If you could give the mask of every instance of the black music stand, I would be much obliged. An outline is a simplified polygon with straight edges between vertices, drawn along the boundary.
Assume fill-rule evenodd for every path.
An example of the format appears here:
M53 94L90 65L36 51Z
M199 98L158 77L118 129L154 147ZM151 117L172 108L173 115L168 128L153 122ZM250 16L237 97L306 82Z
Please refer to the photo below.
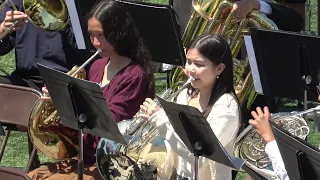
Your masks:
M156 4L136 1L132 1L116 0L124 5L130 13L137 28L141 36L145 42L150 52L153 62L163 63L181 66L185 65L186 59L181 38L179 25L178 25L175 13L172 6L163 4Z
M209 124L202 114L199 110L191 106L181 105L174 103L166 101L157 96L157 98L169 119L172 126L181 139L188 148L190 152L194 154L195 160L194 173L195 171L195 180L199 179L198 178L198 160L200 155L214 161L239 170L242 166L244 164L244 160L228 155L228 154L219 141L213 132ZM171 144L172 147L176 145ZM164 139L167 137L163 137Z
M285 97L304 101L304 109L307 110L307 101L317 101L318 93L317 95L316 86L318 85L317 76L320 66L320 60L319 62L320 52L318 46L320 43L320 37L316 36L306 35L290 32L258 29L252 28L251 31L251 36L254 52L248 51L250 43L246 42L247 51L249 56L250 65L253 75L255 87L257 92L274 97ZM262 92L256 89L260 86Z
M287 172L290 180L313 180L320 179L320 152L317 148L312 146L306 141L304 141L299 138L292 135L287 131L283 129L278 127L275 123L271 122L271 124L275 137Z
M4 136L5 134L3 127L0 121L0 136Z
M78 179L83 179L83 131L97 136L106 138L122 144L126 144L126 142L121 134L109 109L100 87L98 84L83 80L71 77L66 74L47 67L40 64L38 64L38 68L51 97L53 103L59 115L63 125L79 131L79 149L78 172Z

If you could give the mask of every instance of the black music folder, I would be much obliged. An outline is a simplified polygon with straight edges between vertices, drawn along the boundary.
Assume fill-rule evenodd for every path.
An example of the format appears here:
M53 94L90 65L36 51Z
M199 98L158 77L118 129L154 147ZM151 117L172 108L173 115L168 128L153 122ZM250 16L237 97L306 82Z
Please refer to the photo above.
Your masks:
M119 130L117 125L109 109L100 87L97 83L90 82L72 77L66 74L39 64L38 65L38 69L48 90L53 103L57 111L63 125L79 131L78 136L79 141L78 146L79 153L78 154L78 165L77 169L78 173L78 180L83 180L83 175L84 164L83 159L83 134L84 132L115 141L122 144L127 144Z
M314 147L306 141L302 140L299 138L292 135L287 131L277 126L275 123L271 122L271 124L275 137L287 172L290 180L315 180L320 179L320 152L318 148Z
M85 132L115 141L126 145L126 142L123 138L120 132L103 95L101 88L98 84L84 80L74 78L66 74L42 65L38 63L38 68L46 86L55 107L59 115L63 125L78 130L78 117L82 112L87 116L87 120L84 124L84 132ZM71 90L73 97L69 95Z
M268 95L272 97L283 97L302 100L317 101L318 94L316 88L318 81L317 75L320 68L320 60L319 62L320 52L319 47L320 41L320 37L277 30L270 30L250 28L252 44L251 45L245 36L247 50L251 69L253 74L255 88L258 93Z
M124 5L130 13L137 28L141 36L148 48L152 57L152 61L156 62L182 66L185 64L186 60L181 38L179 24L178 26L176 15L171 5L157 4L136 1L132 1L116 0Z
M215 135L212 130L210 125L200 111L196 108L190 106L177 104L176 103L168 102L157 96L157 98L168 117L174 129L181 139L191 152L198 156L202 156L235 169L239 170L245 162L243 160L232 156L228 154ZM200 144L201 148L198 147Z

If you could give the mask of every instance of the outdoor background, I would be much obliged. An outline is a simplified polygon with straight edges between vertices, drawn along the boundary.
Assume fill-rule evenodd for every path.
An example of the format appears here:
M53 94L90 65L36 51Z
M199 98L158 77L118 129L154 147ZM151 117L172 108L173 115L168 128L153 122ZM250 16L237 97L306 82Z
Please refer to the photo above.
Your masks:
M9 140L5 150L4 156L0 164L1 166L16 167L21 168L26 167L28 159L27 137L26 133L16 132L12 132L9 138ZM0 75L7 75L11 73L15 68L14 57L14 50L8 54L4 56L0 56ZM311 0L312 11L311 12L311 30L317 32L317 0ZM312 132L308 137L308 141L317 147L319 147L320 143L320 137L319 133ZM284 105L282 109L283 111L287 111L298 110L297 103L294 101L287 100ZM157 93L162 92L165 88L165 81L159 81L156 83L157 87ZM145 0L154 3L160 3L164 4L168 3L168 0ZM39 153L40 155L40 160L43 162L52 161ZM238 173L237 180L245 179L245 173ZM165 74L156 74L156 77L165 76ZM310 127L312 127L312 122L310 122ZM0 137L0 142L2 141L2 137ZM17 109L17 114L19 111Z

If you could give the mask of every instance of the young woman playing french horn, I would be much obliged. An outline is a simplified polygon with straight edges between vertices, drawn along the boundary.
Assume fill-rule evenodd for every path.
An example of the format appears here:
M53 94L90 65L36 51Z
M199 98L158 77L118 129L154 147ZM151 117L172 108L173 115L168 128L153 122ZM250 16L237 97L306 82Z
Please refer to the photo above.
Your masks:
M153 74L148 62L150 58L148 51L143 43L130 15L126 10L122 4L113 0L104 0L97 4L90 12L88 17L88 30L92 44L98 49L101 49L100 55L102 58L95 61L90 68L88 75L88 80L98 83L101 87L109 107L116 122L126 119L131 119L135 113L139 110L139 106L147 97L154 98L154 85ZM28 174L31 179L77 179L77 159L72 160L64 161L48 166L38 168ZM95 161L95 153L99 138L89 134L84 134L84 162L85 166L83 179L103 179L94 165ZM65 127L65 133L73 135L77 139L77 131Z
M210 34L212 35L202 35L194 39L186 49L186 53L187 61L184 70L186 74L193 77L194 79L188 89L181 91L177 98L177 103L192 106L197 108L203 113L210 125L213 131L221 143L231 156L233 153L236 136L241 126L241 116L239 104L233 85L233 64L230 49L227 42L219 36ZM175 164L177 171L177 176L172 179L193 178L194 157L176 133L173 128L164 111L151 99L147 98L144 103L140 106L145 112L141 117L149 119L152 125L158 128L160 135L168 141L173 151L171 152L175 160ZM231 172L231 168L202 157L199 157L199 179L207 180L211 179L219 180L232 178Z

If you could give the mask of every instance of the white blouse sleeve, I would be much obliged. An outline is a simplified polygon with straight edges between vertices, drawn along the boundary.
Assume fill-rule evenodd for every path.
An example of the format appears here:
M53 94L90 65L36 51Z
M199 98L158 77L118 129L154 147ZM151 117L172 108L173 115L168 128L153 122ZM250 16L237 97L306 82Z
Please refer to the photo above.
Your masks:
M150 123L157 128L160 135L162 137L168 141L173 151L178 155L184 157L184 159L190 163L193 163L194 159L193 155L177 134L173 128L164 110L162 109L161 109L149 118Z
M266 147L265 145L265 151L272 163L273 169L277 175L281 180L289 180L289 178L287 174L287 172L285 168L284 163L281 156L279 149L275 140L274 140L271 142L267 143Z
M234 142L234 140L239 129L239 117L238 106L235 100L233 98L230 103L229 96L224 95L219 99L213 107L207 119L214 133L223 146L230 146L227 150L229 154L232 154ZM175 132L164 110L160 110L149 118L150 123L157 128L160 135L161 136L168 141L172 149L177 155L182 157L185 161L192 165L194 164L194 155L189 151L187 147L180 138ZM206 158L202 158L203 162L200 162L199 168L201 168L201 164L208 164L208 160ZM229 101L228 103L223 100ZM216 172L212 173L216 175Z

